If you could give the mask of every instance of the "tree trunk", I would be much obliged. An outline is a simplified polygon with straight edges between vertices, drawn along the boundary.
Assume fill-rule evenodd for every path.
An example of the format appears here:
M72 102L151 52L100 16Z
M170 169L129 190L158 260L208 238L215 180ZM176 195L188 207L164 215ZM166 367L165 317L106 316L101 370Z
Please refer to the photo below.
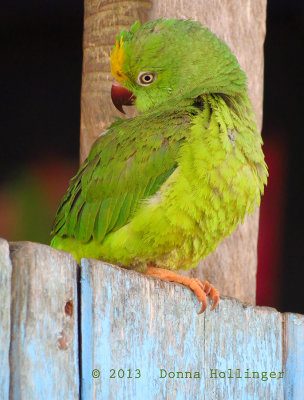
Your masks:
M182 0L127 1L101 2L94 0L85 0L84 33L83 45L84 49L81 114L81 145L80 150L81 162L86 157L93 142L96 138L113 120L117 113L110 99L111 78L109 58L110 51L114 44L116 35L124 28L128 29L137 18L142 22L162 17L167 18L171 17L185 19L191 18L199 21L227 43L238 59L242 68L247 73L248 79L249 93L255 109L259 129L261 129L262 117L263 87L263 46L265 35L266 0L202 0L190 2ZM256 281L258 224L259 214L257 210L253 215L247 218L230 237L224 240L213 253L199 263L198 267L186 273L204 279L210 280L223 294L234 297L246 302L255 303Z
M145 23L148 19L148 13L152 5L151 1L139 0L131 0L123 2L119 0L110 1L84 0L84 23L83 46L83 64L82 81L81 104L81 124L80 147L80 161L82 162L87 156L92 144L98 135L105 130L114 120L114 116L118 116L122 118L122 114L114 107L111 100L110 93L113 78L110 71L110 53L115 42L115 38L123 28L128 29L137 19ZM131 113L129 110L127 116Z

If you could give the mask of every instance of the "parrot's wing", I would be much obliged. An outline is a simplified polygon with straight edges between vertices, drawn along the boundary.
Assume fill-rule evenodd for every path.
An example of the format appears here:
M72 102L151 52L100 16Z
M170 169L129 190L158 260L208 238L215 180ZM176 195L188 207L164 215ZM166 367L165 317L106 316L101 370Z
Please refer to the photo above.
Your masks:
M180 146L184 141L190 126L190 112L181 112L156 114L147 116L140 115L133 119L121 120L113 124L105 135L100 136L93 145L88 158L83 164L75 177L71 180L69 188L58 209L53 230L53 235L73 237L84 242L94 239L101 242L107 233L118 229L129 222L132 216L142 201L154 195L177 167L177 162Z

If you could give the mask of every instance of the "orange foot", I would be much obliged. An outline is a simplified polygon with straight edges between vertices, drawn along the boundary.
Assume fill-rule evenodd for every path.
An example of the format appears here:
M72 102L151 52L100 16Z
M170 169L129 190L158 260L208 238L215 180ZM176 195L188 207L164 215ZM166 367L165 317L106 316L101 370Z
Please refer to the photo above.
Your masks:
M202 307L199 313L200 314L204 312L207 306L207 294L212 298L213 303L211 311L215 309L219 302L219 292L207 281L200 281L199 279L186 277L168 270L149 266L148 267L144 274L149 276L156 277L173 282L176 282L188 287L197 295L198 300L202 303Z

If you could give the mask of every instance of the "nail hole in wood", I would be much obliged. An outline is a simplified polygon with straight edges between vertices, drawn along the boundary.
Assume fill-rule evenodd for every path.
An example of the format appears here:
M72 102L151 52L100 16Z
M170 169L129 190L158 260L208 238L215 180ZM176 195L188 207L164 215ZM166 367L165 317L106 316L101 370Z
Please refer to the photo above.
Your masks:
M65 313L66 315L71 317L73 314L73 302L70 300L66 302L65 307Z

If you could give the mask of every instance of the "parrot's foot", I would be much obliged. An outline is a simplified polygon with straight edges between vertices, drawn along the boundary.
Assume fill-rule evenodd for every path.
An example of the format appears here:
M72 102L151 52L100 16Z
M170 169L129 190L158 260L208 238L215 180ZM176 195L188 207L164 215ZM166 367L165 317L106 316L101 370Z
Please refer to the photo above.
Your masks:
M213 302L212 306L211 311L218 305L220 296L218 291L207 281L200 281L199 279L186 277L168 270L154 267L149 265L144 274L149 276L156 277L173 282L179 283L190 288L197 296L198 300L202 303L202 307L199 313L200 314L204 312L207 306L207 295L209 295Z

